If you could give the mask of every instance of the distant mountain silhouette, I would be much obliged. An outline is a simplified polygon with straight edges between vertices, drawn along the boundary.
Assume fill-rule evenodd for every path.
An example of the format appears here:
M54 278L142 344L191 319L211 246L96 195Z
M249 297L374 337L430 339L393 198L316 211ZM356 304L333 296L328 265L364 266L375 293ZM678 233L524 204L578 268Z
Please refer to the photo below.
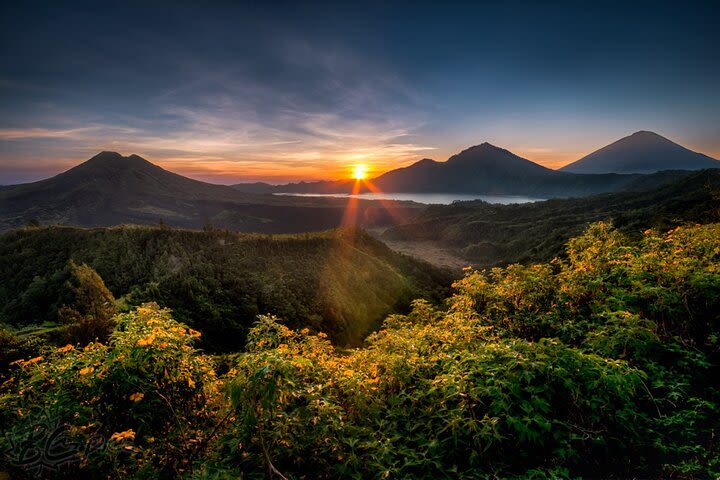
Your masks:
M663 170L697 170L709 168L720 168L720 161L700 153L694 152L651 131L638 131L598 150L560 169L565 172L589 174L608 173L651 173Z
M551 193L556 196L555 186L563 183L563 179L570 176L551 170L516 155L506 150L487 143L483 143L467 149L451 157L445 162L438 162L427 159L422 160L405 168L393 170L382 175L372 181L382 191L405 192L453 192L512 195L537 194L547 195ZM566 196L577 192L573 186L572 191L565 191L560 194Z
M665 181L670 181L685 174L681 172L669 172L652 179L637 175L606 174L602 175L583 175L552 170L516 155L509 151L486 143L469 148L451 157L445 162L423 159L407 167L394 169L369 181L379 191L397 193L441 193L531 196L541 198L556 198L575 197L621 190L632 184L634 189L641 188L645 181L650 182L649 188ZM261 187L268 192L309 193L349 193L356 182L349 180L336 181L313 182ZM366 185L360 184L361 191L366 192L371 189ZM233 186L240 191L244 188L242 184Z
M136 155L123 156L115 152L102 152L89 160L54 177L34 183L0 187L0 230L22 226L30 222L84 226L108 226L126 223L156 223L161 220L170 225L200 229L208 223L218 227L242 231L271 232L294 232L318 230L336 227L340 224L346 204L341 199L303 199L244 193L228 186L211 184L191 179L166 170ZM363 202L360 219L381 222L388 216L383 209Z

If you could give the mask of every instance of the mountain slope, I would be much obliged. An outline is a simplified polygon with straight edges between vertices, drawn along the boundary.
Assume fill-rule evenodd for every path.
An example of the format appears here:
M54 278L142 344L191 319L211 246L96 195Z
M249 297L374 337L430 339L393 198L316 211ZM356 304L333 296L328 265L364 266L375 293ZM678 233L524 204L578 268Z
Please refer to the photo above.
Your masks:
M381 238L391 241L430 242L455 253L478 265L490 265L515 262L546 261L560 254L566 241L583 230L589 223L601 220L609 221L631 234L636 234L647 228L654 227L666 228L686 222L706 222L720 220L720 170L712 169L693 173L671 183L648 191L619 192L574 199L558 199L519 205L501 205L482 202L458 202L452 205L430 207L409 223L388 229Z
M695 170L710 168L720 168L720 162L706 155L692 151L667 139L653 132L645 131L638 131L598 150L560 169L564 172L587 174L616 173L649 173L672 169Z
M57 176L37 182L0 188L0 230L21 226L33 221L45 224L59 224L83 226L108 226L126 223L157 223L161 220L171 225L194 228L200 228L209 223L217 227L230 228L235 230L274 233L321 230L338 226L342 219L346 205L341 199L303 199L244 193L228 186L216 185L190 179L163 169L136 155L126 157L114 152L102 152L89 160ZM358 206L364 214L358 218L381 222L390 218L380 206L365 202ZM406 210L419 207L406 204L397 208Z

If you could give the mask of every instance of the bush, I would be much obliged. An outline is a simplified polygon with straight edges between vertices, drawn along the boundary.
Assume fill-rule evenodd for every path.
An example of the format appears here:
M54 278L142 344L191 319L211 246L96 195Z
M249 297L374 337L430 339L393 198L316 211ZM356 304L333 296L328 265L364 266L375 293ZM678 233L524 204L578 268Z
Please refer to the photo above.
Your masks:
M12 471L18 477L31 475L37 463L23 464L18 442L47 441L43 435L52 435L63 439L73 454L57 473L64 478L114 478L131 475L144 478L175 476L182 472L197 446L203 440L212 415L212 402L217 386L210 362L191 347L199 334L172 320L167 310L148 304L131 313L118 316L118 326L107 344L91 343L83 348L76 348L69 344L44 356L16 361L15 376L0 397L3 429L6 433L3 446L9 449L9 458L21 464ZM52 431L44 431L31 435L38 426L47 429L50 424ZM42 457L43 461L52 463L53 459Z

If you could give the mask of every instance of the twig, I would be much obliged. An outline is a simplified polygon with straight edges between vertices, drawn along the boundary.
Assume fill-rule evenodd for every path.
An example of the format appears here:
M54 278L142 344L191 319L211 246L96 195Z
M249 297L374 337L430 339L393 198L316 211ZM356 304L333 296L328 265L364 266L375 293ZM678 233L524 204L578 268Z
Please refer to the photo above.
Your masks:
M263 439L262 432L257 432L259 433L260 443L264 458L267 466L269 479L273 477L273 475L277 475L281 480L288 480L273 464L271 460Z

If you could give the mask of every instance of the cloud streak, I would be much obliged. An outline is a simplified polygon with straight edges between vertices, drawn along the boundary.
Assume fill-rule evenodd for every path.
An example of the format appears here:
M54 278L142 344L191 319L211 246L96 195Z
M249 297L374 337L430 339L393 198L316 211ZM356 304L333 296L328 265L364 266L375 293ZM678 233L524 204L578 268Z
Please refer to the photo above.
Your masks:
M372 174L416 160L418 155L435 148L418 140L416 132L424 125L423 114L415 104L411 89L394 76L336 47L330 51L301 42L287 42L277 49L278 57L273 60L285 74L271 82L258 81L246 67L232 66L220 70L196 62L185 73L181 83L150 97L142 115L98 115L96 123L86 124L68 115L54 114L54 119L63 118L63 125L0 129L0 142L9 150L18 152L42 139L63 155L69 151L109 149L140 154L167 167L198 176L226 176L225 181L268 179L338 178L347 174L351 162L367 162ZM6 154L3 162L13 162Z

